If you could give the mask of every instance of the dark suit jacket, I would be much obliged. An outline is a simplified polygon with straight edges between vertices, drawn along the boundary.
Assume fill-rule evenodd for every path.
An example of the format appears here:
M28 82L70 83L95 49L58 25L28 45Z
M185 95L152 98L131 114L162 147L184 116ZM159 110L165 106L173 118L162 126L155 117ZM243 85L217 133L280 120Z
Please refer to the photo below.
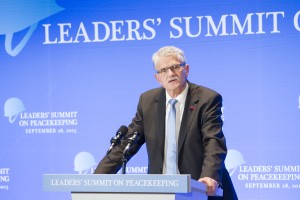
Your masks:
M222 121L221 117L222 97L216 92L210 89L190 83L189 87L180 129L178 141L178 168L181 174L190 174L193 179L197 180L202 177L210 177L217 181L222 185L224 193L224 199L232 200L237 199L230 177L224 165L224 161L227 151L225 139L222 130ZM143 93L140 97L136 114L128 128L129 130L122 144L113 149L111 153L103 158L96 169L94 173L116 173L121 167L121 159L124 148L126 144L126 138L130 137L133 130L143 130L143 133L138 142L130 151L133 156L145 142L148 154L148 174L161 174L163 169L165 130L166 100L165 88L157 88Z

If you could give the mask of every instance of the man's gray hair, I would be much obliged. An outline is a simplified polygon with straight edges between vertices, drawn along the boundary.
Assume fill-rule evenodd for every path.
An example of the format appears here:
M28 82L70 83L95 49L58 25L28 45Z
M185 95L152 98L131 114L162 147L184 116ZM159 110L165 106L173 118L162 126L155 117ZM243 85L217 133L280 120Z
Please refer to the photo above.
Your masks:
M160 57L164 57L171 56L177 57L178 60L182 62L180 63L185 63L186 61L183 50L180 49L174 46L166 46L161 48L156 52L154 53L152 57L152 61L154 65L154 67L156 66L158 61Z

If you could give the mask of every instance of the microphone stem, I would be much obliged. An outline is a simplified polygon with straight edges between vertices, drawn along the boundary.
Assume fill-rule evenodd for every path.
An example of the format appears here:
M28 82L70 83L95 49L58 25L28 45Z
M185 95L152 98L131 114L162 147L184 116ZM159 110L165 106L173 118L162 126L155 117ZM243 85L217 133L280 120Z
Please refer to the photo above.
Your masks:
M126 168L127 160L124 155L122 158L122 174L126 174Z

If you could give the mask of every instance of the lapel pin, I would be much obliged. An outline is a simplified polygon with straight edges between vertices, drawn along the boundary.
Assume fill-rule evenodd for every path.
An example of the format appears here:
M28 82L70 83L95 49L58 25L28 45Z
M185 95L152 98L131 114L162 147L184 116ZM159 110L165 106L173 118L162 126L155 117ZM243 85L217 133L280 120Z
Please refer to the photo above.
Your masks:
M197 108L193 105L192 105L188 108L193 111L194 110Z

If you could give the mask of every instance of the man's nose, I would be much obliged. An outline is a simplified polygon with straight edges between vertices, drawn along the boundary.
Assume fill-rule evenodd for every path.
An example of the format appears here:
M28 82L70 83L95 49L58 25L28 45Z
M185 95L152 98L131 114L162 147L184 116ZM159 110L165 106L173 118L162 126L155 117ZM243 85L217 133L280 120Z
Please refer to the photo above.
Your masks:
M174 75L175 74L175 70L171 68L167 69L167 74L170 75Z

